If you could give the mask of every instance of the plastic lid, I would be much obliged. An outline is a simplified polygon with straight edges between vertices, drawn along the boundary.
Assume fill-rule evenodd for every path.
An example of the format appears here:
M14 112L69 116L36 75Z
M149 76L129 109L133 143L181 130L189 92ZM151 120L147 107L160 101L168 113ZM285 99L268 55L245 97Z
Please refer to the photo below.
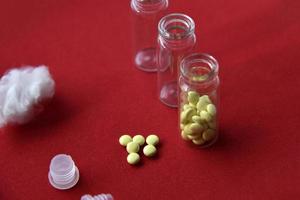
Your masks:
M87 195L82 196L81 199L82 200L114 200L113 196L110 194L101 194L93 196L87 194Z
M79 171L74 162L71 156L64 154L59 154L52 158L52 159L50 164L48 176L50 184L57 189L61 189L62 190L71 188L71 187L75 186L79 179Z

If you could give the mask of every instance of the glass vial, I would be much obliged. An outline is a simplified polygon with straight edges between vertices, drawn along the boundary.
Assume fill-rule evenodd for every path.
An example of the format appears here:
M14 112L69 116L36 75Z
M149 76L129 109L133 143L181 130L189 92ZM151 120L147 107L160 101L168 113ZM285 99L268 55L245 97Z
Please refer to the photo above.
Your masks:
M173 107L178 107L178 87L177 83L178 75L178 71L180 62L184 56L192 51L195 45L196 41L196 37L194 32L195 24L192 18L184 14L174 13L175 14L170 14L162 18L159 23L158 28L159 32L158 41L157 59L158 67L157 79L158 83L158 95L161 102L168 106Z
M202 147L206 147L211 145L217 140L218 134L218 103L219 105L218 92L219 83L218 70L219 66L217 60L210 55L197 53L188 56L183 59L180 65L180 73L178 81L180 91L179 98L180 103L179 114L179 124L181 136L184 139Z
M131 4L133 25L133 48L134 62L137 68L143 71L150 72L156 72L157 70L156 58L157 34L157 25L160 18L165 15L166 10L168 6L168 0L131 0Z

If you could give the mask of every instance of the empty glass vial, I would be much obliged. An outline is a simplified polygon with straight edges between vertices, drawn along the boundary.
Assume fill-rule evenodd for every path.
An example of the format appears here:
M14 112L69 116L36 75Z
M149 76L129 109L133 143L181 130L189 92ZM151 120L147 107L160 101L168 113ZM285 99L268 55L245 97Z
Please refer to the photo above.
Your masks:
M159 32L158 41L157 59L158 67L157 79L158 83L158 94L159 98L162 102L168 106L173 107L178 107L178 87L177 83L178 75L178 71L180 62L184 56L192 51L195 45L196 39L194 31L195 25L194 21L188 16L183 14L177 13L173 13L175 14L170 14L162 18L159 23L158 28Z
M144 71L149 72L157 72L156 56L157 36L157 25L160 18L165 15L166 10L168 6L168 0L131 0L131 4L133 25L133 48L134 62L137 68Z
M178 81L180 90L179 99L180 103L179 114L179 122L181 137L184 139L202 147L206 147L211 145L217 140L218 134L218 101L219 103L218 94L219 81L218 72L218 68L219 68L217 60L210 55L197 53L188 56L183 59L180 65L180 73Z

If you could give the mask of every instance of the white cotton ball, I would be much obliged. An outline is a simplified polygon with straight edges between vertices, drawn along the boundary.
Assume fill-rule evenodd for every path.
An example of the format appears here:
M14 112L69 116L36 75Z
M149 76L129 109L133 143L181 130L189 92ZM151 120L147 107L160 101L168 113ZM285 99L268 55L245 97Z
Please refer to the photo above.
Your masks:
M43 65L36 67L32 67L30 66L22 68L16 69L12 69L1 78L0 83L0 127L2 127L8 123L15 124L22 124L27 122L34 116L35 112L35 107L40 103L44 101L53 97L55 90L55 83L50 74L47 67Z

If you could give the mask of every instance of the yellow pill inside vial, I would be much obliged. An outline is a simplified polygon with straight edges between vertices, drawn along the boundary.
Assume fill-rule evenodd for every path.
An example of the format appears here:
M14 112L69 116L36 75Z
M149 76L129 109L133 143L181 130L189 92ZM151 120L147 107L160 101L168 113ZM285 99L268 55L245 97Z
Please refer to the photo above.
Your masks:
M208 79L209 75L207 74L204 75L194 76L192 78L193 81L203 81L207 79Z
M187 140L185 141L189 140L187 133L186 135L184 131L181 131L181 135L182 139Z
M127 157L127 162L132 165L133 165L137 164L140 160L140 158L139 154L135 153L130 153Z
M190 103L189 104L185 104L182 106L184 111L185 110L186 110L190 108L192 109L196 109L196 105L194 105Z
M197 123L193 123L189 125L191 126L189 127L193 135L194 134L198 134L202 133L203 129L202 125L201 125Z
M192 124L187 124L184 128L183 130L186 135L190 135L193 134L192 130L190 129L190 125Z
M192 107L188 104L184 104L183 106L183 110L188 110L186 109L190 108Z
M192 121L196 123L199 123L199 125L202 121L201 117L197 115L193 115L195 116L192 116Z
M196 105L199 99L199 94L197 92L193 91L189 91L188 94L188 99L189 103L194 104L192 105Z
M196 139L192 140L193 143L197 145L203 145L205 142L205 140L204 140L200 138L201 139Z
M207 104L211 103L211 101L208 95L201 95L203 96L199 97L199 101L202 101L207 103Z
M200 113L200 117L201 119L207 121L205 122L210 122L212 118L210 114L206 111L201 111Z
M202 137L205 141L210 141L214 139L216 134L215 135L215 131L211 129L208 129L204 131Z
M206 108L208 113L212 116L215 116L216 112L216 108L214 104L208 104Z
M199 100L196 106L199 111L207 109L206 108L207 104L210 104L211 102L211 101L208 96L209 95L204 95L200 97L199 96Z
M123 135L119 138L119 142L122 146L126 146L129 142L132 142L132 139L130 135Z
M208 104L205 102L199 101L196 106L197 110L200 111L205 110L205 106Z
M139 151L140 147L138 143L134 142L131 142L127 144L126 149L128 153L137 153Z
M141 135L137 135L133 137L133 142L137 143L141 146L144 145L145 141L145 138Z
M149 145L147 145L143 148L143 152L145 156L150 157L154 156L156 154L157 150L155 146L151 145L147 144Z
M196 110L192 108L189 108L181 112L180 117L180 118L181 123L185 123L184 124L191 120L192 116L196 114Z
M157 145L159 142L159 137L156 135L149 135L146 139L146 143L152 145Z
M187 112L188 111L184 110L180 113L180 121L183 125L184 124L188 122Z
M180 123L180 129L183 130L185 126L184 124Z
M190 108L195 109L196 111L197 107L196 109L196 104L189 103L188 106L189 104Z
M187 137L191 140L193 140L202 139L202 138L201 134L197 134L199 135L187 135Z

